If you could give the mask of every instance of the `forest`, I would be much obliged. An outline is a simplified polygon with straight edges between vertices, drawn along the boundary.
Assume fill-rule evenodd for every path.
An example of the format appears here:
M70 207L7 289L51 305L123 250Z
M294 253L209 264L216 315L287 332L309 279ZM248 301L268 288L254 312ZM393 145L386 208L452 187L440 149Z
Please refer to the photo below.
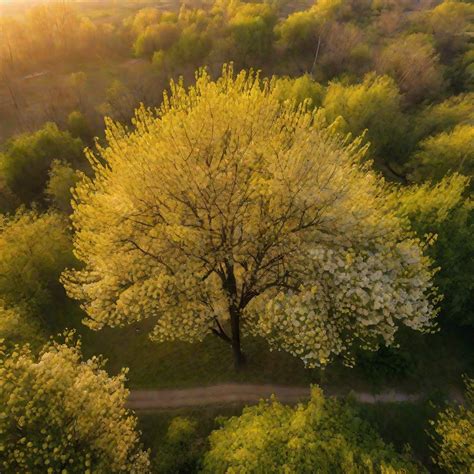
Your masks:
M0 0L0 473L381 473L473 473L474 467L474 2L470 0L29 0Z

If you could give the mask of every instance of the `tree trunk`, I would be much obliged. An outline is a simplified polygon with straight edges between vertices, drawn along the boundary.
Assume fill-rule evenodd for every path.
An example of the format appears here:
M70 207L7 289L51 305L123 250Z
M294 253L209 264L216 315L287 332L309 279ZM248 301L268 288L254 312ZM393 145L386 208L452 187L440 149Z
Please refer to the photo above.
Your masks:
M232 346L234 362L234 366L237 371L243 368L245 364L246 360L244 355L241 349L240 330L240 312L235 308L231 308L230 311L231 322L232 342L231 344Z
M314 80L314 72L318 58L320 49L321 41L321 34L319 34L318 39L317 47L313 63L311 69L310 74L312 79Z

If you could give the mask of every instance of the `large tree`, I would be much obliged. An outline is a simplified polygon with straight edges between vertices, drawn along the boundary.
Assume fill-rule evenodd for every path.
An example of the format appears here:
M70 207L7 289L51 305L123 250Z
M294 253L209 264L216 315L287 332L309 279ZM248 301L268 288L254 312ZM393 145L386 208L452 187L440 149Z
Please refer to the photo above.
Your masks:
M315 472L323 474L344 473L417 473L424 472L423 468L397 453L391 445L386 445L372 427L358 416L357 412L351 404L324 397L320 388L313 387L309 403L295 407L285 406L274 400L262 402L257 406L245 408L241 416L231 418L225 421L220 429L213 431L210 436L210 450L205 454L203 473L220 473L240 472L307 473Z
M171 94L157 113L141 109L137 111L133 131L108 121L107 147L97 149L99 156L89 156L96 175L76 187L74 209L75 253L84 264L83 269L62 274L69 295L83 301L87 324L94 328L123 325L146 318L157 318L151 337L157 341L174 340L200 341L211 331L232 346L236 365L242 363L241 330L265 337L272 346L290 352L312 367L325 364L335 355L349 355L354 343L375 349L381 343L392 344L399 323L423 331L432 329L436 310L430 301L432 272L419 242L413 238L385 201L384 181L360 161L365 153L359 142L347 143L330 128L323 128L317 114L276 99L272 84L242 72L235 79L230 68L214 83L205 72L199 74L194 87L171 83Z
M143 473L149 471L148 453L141 450L136 418L124 407L128 392L124 386L124 372L112 378L103 370L103 361L95 357L85 362L81 357L80 343L71 341L71 335L67 335L65 342L49 342L42 349L38 356L34 355L28 346L18 346L10 353L0 352L0 468L2 472L120 472Z

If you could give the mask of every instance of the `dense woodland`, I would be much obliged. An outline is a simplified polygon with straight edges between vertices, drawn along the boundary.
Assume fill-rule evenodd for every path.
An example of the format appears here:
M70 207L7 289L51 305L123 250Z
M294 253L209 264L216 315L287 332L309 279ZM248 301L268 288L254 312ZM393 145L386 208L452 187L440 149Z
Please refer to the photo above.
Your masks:
M174 2L44 2L0 4L0 472L311 473L468 473L474 471L474 222L474 2L450 0L339 0L246 2L238 0ZM275 397L246 408L242 404L135 413L125 407L130 390L198 387L228 382L311 387L311 397L297 406L281 404ZM401 402L361 403L357 393L401 393Z

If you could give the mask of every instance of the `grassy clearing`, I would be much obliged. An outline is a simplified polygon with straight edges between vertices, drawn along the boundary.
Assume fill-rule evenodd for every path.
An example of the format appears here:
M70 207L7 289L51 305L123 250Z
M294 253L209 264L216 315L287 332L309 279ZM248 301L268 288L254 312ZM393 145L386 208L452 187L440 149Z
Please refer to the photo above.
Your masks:
M107 328L97 332L91 331L81 324L82 312L71 301L53 317L57 322L55 330L74 326L82 337L85 356L103 354L108 360L107 367L110 373L116 373L123 367L129 367L129 387L134 388L180 388L229 382L270 383L293 385L306 385L316 382L337 391L363 390L380 391L393 387L410 392L430 393L441 388L446 393L452 388L462 388L461 374L471 373L474 366L474 350L469 332L458 328L444 328L435 335L421 335L406 330L400 334L400 350L391 352L389 356L363 357L355 368L347 368L337 361L322 373L318 370L305 369L301 361L285 353L270 351L265 341L258 339L244 339L243 345L248 361L247 367L237 374L234 369L230 348L217 338L210 336L202 343L194 344L180 342L154 343L148 338L148 331L154 322L146 321L123 328Z

